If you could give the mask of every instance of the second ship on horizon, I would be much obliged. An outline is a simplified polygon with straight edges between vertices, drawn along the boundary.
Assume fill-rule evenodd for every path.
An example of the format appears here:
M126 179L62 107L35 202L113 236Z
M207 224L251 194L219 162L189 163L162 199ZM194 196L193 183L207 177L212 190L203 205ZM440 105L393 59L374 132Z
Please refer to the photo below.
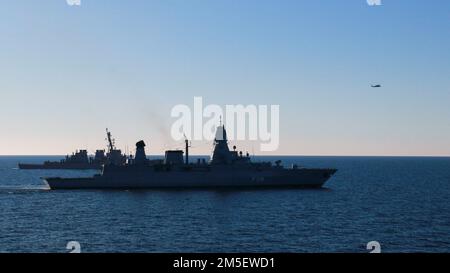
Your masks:
M110 131L106 129L108 145L108 151L105 156L105 150L96 150L94 157L89 157L87 150L81 150L77 151L71 155L68 155L63 159L59 161L47 161L42 164L37 164L19 163L18 165L19 169L29 170L36 169L71 170L101 170L105 164L122 165L126 163L127 157L120 149L116 149L115 144Z

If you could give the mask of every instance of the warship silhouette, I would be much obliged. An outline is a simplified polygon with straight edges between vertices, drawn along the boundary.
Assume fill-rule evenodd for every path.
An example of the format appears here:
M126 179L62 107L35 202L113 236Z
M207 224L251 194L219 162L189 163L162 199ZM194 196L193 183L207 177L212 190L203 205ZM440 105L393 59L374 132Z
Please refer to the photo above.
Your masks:
M33 164L19 163L18 165L19 169L26 169L24 170L33 169L64 169L83 170L96 169L100 170L106 161L105 150L97 150L95 154L94 158L88 156L87 150L79 150L72 154L73 155L68 155L60 161L46 161L42 164Z
M23 169L27 170L34 169L59 169L82 170L101 170L104 164L122 165L122 164L126 163L126 156L122 154L121 150L115 148L114 140L110 132L106 129L108 145L108 151L105 156L105 150L96 150L94 157L89 157L87 150L81 150L77 151L71 155L68 155L63 159L59 161L47 161L42 164L31 164L19 163L18 165L19 169Z
M196 188L239 188L243 187L252 188L271 187L319 188L336 173L337 169L321 169L301 168L295 165L290 168L286 168L281 165L281 161L276 161L274 165L270 162L252 162L249 154L237 153L235 145L233 151L229 150L225 127L221 125L217 128L212 158L209 162L199 159L193 163L189 163L189 141L185 140L185 151L179 150L172 150L166 151L164 160L150 160L146 157L144 140L137 142L135 156L128 159L126 164L121 165L105 163L101 173L87 178L62 178L56 177L42 178L52 190L64 189L173 189Z

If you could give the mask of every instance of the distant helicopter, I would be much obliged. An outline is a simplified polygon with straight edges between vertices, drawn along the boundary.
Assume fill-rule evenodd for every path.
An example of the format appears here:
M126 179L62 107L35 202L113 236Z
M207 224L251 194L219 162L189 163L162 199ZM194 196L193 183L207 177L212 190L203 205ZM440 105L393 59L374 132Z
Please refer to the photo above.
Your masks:
M376 85L371 85L372 88L381 88L382 86L378 84Z

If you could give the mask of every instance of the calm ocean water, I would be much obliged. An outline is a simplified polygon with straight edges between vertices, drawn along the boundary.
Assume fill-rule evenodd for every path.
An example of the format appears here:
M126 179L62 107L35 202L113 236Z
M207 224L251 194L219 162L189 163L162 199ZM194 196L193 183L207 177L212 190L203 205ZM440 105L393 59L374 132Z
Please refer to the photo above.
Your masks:
M83 252L367 252L366 245L369 241L379 241L383 252L450 252L450 158L322 157L282 157L284 164L298 163L302 166L339 168L339 172L328 182L324 190L263 190L225 191L221 190L179 191L49 191L39 178L43 176L91 176L95 171L27 171L15 169L18 162L40 162L58 157L0 157L0 252L66 252L66 243L73 240L80 242ZM267 156L264 160L275 160Z

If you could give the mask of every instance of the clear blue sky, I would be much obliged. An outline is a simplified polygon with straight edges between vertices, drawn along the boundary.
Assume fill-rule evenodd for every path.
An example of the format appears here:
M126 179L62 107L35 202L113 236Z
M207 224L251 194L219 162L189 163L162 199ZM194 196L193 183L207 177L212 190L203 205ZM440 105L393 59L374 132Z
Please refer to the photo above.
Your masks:
M207 104L280 104L281 119L281 147L274 154L337 155L450 155L450 0L384 0L381 7L369 7L365 0L136 0L83 0L80 7L69 7L64 0L15 0L2 3L0 15L0 154L66 154L78 148L93 150L104 147L104 127L110 127L120 147L131 146L140 138L150 142L149 153L161 154L164 149L175 145L170 139L170 109L176 104L193 104L193 96L202 96ZM196 154L209 153L210 144L197 147ZM384 88L372 89L369 84L381 83ZM241 143L248 150L250 143Z

